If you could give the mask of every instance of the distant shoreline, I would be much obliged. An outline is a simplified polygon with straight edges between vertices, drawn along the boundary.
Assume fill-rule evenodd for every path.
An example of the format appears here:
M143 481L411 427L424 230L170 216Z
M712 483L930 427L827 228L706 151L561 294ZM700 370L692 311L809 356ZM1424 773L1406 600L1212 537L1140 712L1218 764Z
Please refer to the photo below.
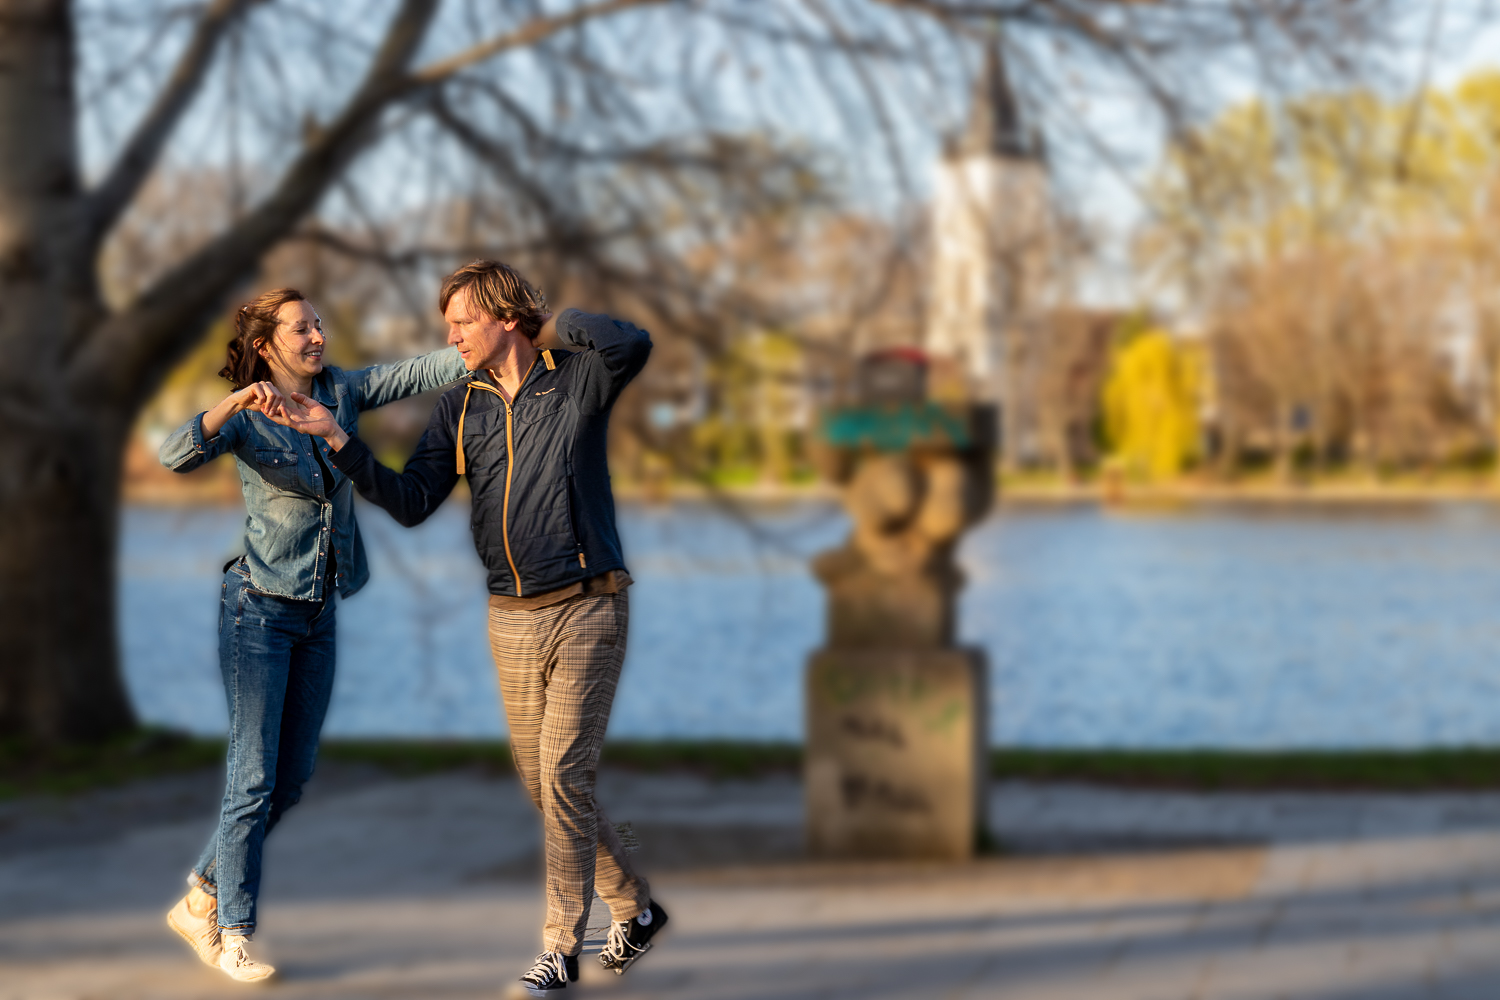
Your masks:
M1343 506L1500 501L1500 488L1487 484L1460 484L1456 483L1372 485L1333 482L1301 485L1262 484L1210 485L1191 483L1152 485L1132 485L1109 494L1096 483L1070 487L1057 484L1011 484L1002 486L999 503L1018 505L1096 505L1128 507L1158 505L1230 505Z
M1324 483L1295 486L1256 484L1222 486L1191 483L1127 487L1110 496L1097 484L1068 485L1021 483L1001 485L996 497L998 506L1102 506L1128 509L1142 507L1253 505L1278 506L1390 506L1464 502L1500 502L1500 486L1449 483L1373 485ZM691 483L674 483L662 488L617 482L613 489L617 500L630 503L661 503L720 500L739 503L768 504L814 501L836 502L841 491L830 483L711 488ZM143 506L236 505L242 502L237 482L214 480L165 484L160 481L125 482L122 495L126 504ZM454 498L465 498L461 483Z
M1110 481L1095 473L1071 483L1051 474L1002 475L996 497L1000 506L1071 505L1102 505L1121 508L1237 504L1249 505L1318 506L1397 505L1500 500L1500 478L1484 470L1445 470L1425 477L1409 473L1378 481L1337 472L1315 479L1287 484L1263 472L1245 474L1231 483L1191 476L1161 485ZM215 462L184 476L162 469L154 453L138 446L127 451L121 496L129 504L174 506L241 503L240 484L232 462ZM626 502L718 501L769 504L812 501L837 502L842 489L825 481L712 485L691 481L641 482L616 478L612 484L616 498ZM461 481L453 493L458 499L467 497L467 485Z

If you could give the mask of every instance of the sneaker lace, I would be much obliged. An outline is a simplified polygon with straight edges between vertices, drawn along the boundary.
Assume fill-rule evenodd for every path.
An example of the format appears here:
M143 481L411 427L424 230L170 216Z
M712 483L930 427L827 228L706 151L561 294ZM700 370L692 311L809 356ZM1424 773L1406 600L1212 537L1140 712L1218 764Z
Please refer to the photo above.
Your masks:
M254 964L247 951L243 939L237 939L224 948L224 951L232 956L232 960L236 967L246 966Z
M566 968L564 956L560 953L543 952L538 955L531 970L521 977L523 981L538 985L545 984L551 977L561 981L567 981Z
M631 921L612 922L603 952L610 960L623 961L632 952L641 950L628 940L627 933Z

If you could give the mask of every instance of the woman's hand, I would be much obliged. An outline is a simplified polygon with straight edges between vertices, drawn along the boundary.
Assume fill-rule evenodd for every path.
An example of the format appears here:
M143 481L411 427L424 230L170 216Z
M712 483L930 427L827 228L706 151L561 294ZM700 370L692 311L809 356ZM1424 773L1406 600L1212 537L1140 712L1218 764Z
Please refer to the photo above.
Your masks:
M278 415L268 415L273 421L303 433L324 438L335 452L341 449L349 437L329 410L314 399L301 393L293 392L290 400Z
M229 419L241 411L248 409L260 412L273 420L285 411L286 401L279 389L268 380L254 383L228 395L225 399L203 415L203 434L206 440L215 437Z
M248 409L255 410L273 418L284 410L286 403L285 397L275 385L267 380L252 384L231 395L241 410Z

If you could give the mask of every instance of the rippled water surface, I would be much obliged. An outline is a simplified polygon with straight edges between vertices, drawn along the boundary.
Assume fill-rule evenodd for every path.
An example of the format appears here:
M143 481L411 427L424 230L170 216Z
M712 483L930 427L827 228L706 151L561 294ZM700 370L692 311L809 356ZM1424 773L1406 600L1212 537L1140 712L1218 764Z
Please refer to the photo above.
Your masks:
M984 648L992 665L992 737L1000 743L1063 746L1404 746L1432 743L1500 743L1500 516L1486 506L1457 504L1398 510L1218 509L1159 515L1106 513L1091 507L1002 511L969 534L960 554L970 580L960 612L963 640ZM629 654L610 729L612 737L799 738L801 727L800 675L805 657L822 639L822 593L806 569L807 555L840 542L848 525L833 504L804 503L729 512L708 503L621 506L621 531L632 576ZM359 512L372 564L372 583L340 607L339 672L327 733L492 736L503 733L485 633L484 577L469 539L466 507L451 503L419 529L407 531L367 505ZM128 682L144 719L207 733L222 732L226 716L215 656L219 566L235 552L243 514L231 508L134 508L125 515L121 606Z

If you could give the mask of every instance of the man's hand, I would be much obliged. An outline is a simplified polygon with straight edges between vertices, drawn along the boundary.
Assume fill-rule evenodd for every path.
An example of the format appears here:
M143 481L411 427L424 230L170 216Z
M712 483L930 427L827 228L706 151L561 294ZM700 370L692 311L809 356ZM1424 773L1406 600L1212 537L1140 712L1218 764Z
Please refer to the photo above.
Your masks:
M549 312L542 315L542 321L538 328L537 336L533 340L533 344L540 349L542 344L557 342L555 318L555 314Z
M273 421L308 435L325 438L333 451L339 451L350 438L330 411L314 399L301 393L293 392L291 398L277 415L267 414Z

